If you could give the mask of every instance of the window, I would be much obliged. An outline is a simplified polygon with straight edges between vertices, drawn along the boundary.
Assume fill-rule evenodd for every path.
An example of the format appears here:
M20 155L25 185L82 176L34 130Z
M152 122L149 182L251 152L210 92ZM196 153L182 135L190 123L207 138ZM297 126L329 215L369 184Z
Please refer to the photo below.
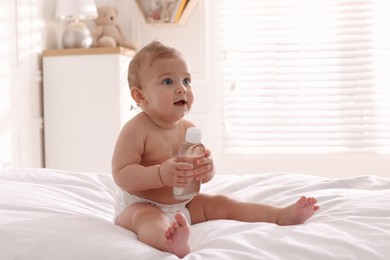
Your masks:
M221 70L220 78L223 86L223 124L222 142L224 151L230 154L296 154L309 153L314 154L347 153L390 153L390 1L348 0L305 0L225 0L218 2L217 8Z

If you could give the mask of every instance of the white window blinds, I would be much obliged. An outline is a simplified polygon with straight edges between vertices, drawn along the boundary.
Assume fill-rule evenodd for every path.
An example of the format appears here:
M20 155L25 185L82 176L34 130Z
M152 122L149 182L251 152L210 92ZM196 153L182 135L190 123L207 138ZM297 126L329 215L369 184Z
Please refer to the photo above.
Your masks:
M275 153L311 153L358 152L390 153L390 8L389 1L383 0L324 0L308 1L296 0L224 0L218 2L217 9L221 68L223 129L222 137L223 150L228 153L252 154Z

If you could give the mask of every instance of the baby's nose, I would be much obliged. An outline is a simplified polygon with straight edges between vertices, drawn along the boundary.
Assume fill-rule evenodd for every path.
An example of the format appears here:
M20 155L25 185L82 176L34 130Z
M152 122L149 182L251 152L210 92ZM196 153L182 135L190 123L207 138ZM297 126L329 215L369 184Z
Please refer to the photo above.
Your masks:
M182 93L186 93L187 92L186 87L185 87L181 84L180 84L177 89L176 91L178 94Z

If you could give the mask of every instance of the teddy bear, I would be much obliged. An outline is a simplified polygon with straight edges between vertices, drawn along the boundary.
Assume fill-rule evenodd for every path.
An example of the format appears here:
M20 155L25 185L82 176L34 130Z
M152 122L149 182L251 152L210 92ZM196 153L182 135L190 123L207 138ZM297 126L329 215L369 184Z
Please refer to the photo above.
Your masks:
M116 23L118 15L118 8L111 6L101 6L97 8L98 16L94 21L96 26L92 31L93 41L93 47L125 47L131 49L137 49L137 45L134 41L126 39L122 33L121 29Z

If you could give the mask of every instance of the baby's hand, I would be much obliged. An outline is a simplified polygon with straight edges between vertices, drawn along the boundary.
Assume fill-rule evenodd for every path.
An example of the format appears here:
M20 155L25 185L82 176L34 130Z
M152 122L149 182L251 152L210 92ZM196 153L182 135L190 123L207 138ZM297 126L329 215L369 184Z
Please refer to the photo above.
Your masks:
M194 176L194 171L192 165L184 162L177 162L177 158L176 156L167 160L160 165L159 172L162 181L164 185L172 187L183 187L187 186Z
M215 170L213 162L210 151L206 149L205 156L203 157L197 161L197 165L198 165L194 171L195 178L199 181L202 180L203 184L211 180L215 174Z

